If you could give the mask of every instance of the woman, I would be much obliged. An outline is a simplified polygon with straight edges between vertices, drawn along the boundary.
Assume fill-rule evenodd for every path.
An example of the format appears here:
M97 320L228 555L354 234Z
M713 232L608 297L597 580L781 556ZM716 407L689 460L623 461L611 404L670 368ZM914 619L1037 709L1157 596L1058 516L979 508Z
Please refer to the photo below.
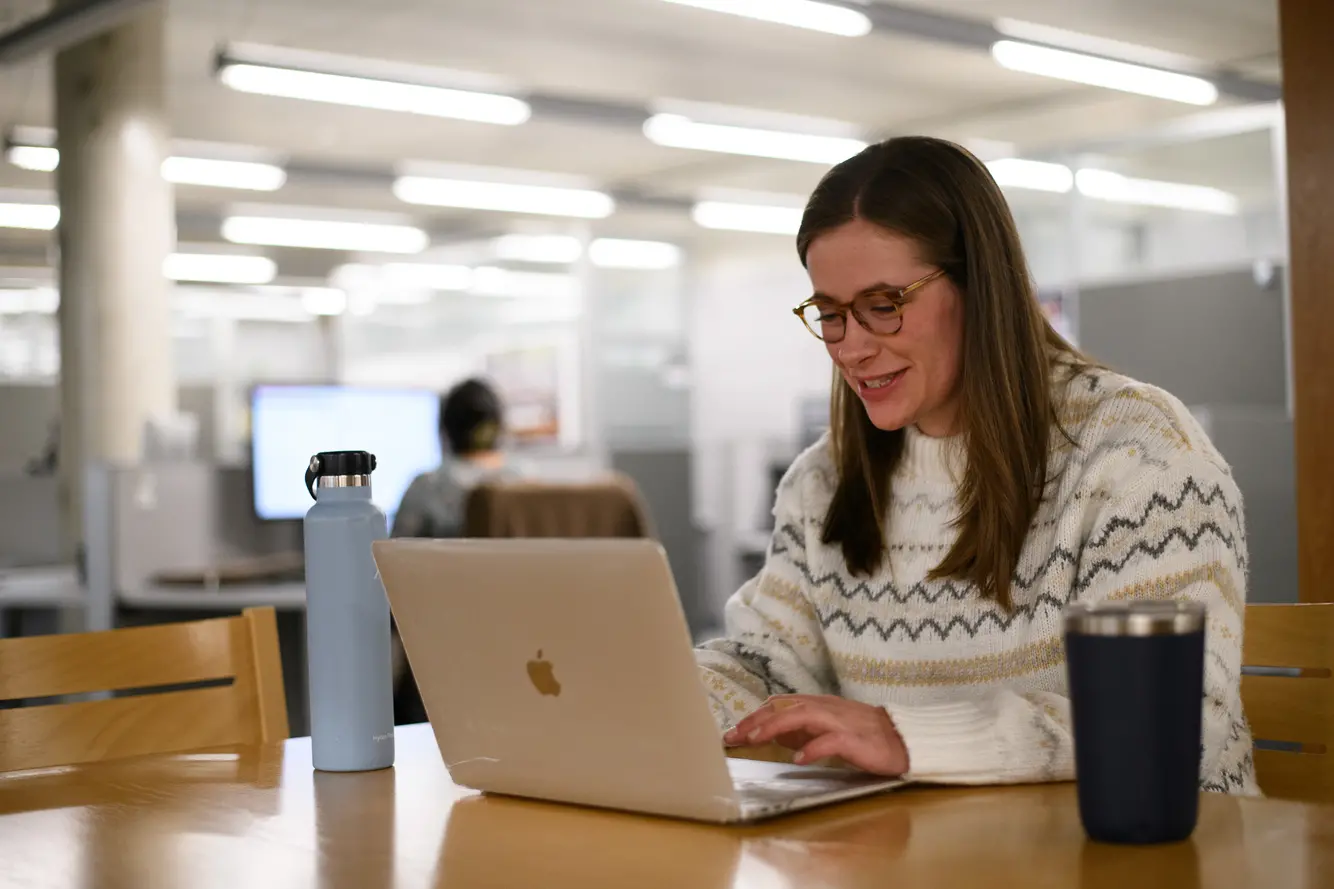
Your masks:
M1183 405L1169 394L1093 365L1050 329L1036 301L1012 215L986 168L965 150L947 142L913 136L877 144L830 170L809 199L796 243L816 293L795 311L827 348L835 369L830 433L796 460L778 488L774 534L764 566L726 605L727 637L701 646L697 655L726 744L784 744L800 763L835 755L867 771L940 782L991 783L1071 779L1074 767L1061 638L1061 611L1068 602L1150 598L1192 599L1208 606L1202 787L1255 794L1250 735L1238 693L1247 556L1239 493L1227 465Z

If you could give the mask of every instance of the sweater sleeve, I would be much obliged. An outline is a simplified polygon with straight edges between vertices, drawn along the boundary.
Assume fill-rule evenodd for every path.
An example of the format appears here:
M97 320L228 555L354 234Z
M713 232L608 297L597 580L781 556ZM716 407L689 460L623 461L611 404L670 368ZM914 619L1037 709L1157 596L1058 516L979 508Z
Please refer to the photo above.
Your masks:
M780 484L774 511L775 525L762 570L733 594L724 608L725 637L702 644L695 654L719 729L728 729L774 694L835 694L836 683L818 616L806 593L804 540L808 523L803 494L808 459L799 458Z
M1240 493L1230 475L1217 463L1197 455L1143 474L1125 490L1107 497L1084 525L1088 530L1077 538L1080 544L1070 601L1100 601L1142 599L1194 600L1206 605L1207 615L1202 734L1201 787L1208 790L1255 794L1250 735L1240 702L1240 668L1247 557ZM980 783L1070 780L1075 773L1068 697L1054 693L1019 694L998 689L971 700L924 706L889 705L887 709L908 747L912 778L951 783Z

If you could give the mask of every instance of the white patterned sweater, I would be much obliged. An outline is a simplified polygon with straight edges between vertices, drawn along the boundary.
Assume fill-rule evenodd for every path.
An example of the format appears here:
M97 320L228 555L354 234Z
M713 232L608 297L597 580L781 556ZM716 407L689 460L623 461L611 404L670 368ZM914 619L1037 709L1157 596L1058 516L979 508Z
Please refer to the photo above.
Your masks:
M797 458L778 487L774 530L764 568L728 601L725 637L700 646L697 657L719 726L726 729L772 694L833 694L886 708L908 749L911 779L955 783L993 783L1070 780L1074 767L1062 639L1062 609L1068 602L1137 599L1192 599L1208 607L1201 786L1210 790L1256 795L1250 736L1239 693L1247 557L1241 499L1228 467L1184 405L1166 392L1106 371L1091 369L1056 387L1058 417L1075 444L1054 433L1045 494L1013 575L1011 611L983 598L971 583L926 579L955 539L956 479L965 459L960 438L934 439L908 428L903 457L891 480L886 559L874 577L851 577L838 547L820 543L822 524L837 476L826 438Z

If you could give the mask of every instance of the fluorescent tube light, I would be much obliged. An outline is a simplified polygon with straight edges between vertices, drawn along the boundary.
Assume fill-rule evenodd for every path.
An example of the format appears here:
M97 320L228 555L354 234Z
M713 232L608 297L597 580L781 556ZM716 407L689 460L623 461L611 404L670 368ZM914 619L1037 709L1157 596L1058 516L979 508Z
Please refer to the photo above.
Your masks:
M58 309L59 299L57 291L49 286L25 289L0 289L0 314L22 314L26 313L43 314L52 314Z
M223 220L222 236L232 243L368 252L409 254L421 252L429 245L429 237L421 229L405 225L269 217L265 216L233 216Z
M987 162L986 166L1000 187L1010 187L1058 193L1068 193L1074 185L1074 172L1068 167L1061 164L1013 158L1004 158Z
M14 144L7 144L5 154L7 161L17 167L31 171L44 172L51 172L57 168L59 161L59 151L55 147L36 145Z
M470 291L477 294L498 296L529 297L571 298L577 293L577 283L571 275L562 274L516 271L494 267L480 267L473 270L473 280Z
M276 263L268 257L247 255L175 253L167 257L163 267L164 275L171 280L180 281L258 285L270 283L276 275Z
M578 260L582 253L582 244L578 238L565 235L509 234L495 238L492 243L492 252L497 259L520 262L560 264L569 264Z
M388 80L240 62L222 59L218 75L224 84L238 91L305 100L503 125L517 125L526 122L531 114L530 106L522 100L509 96Z
M615 210L615 203L609 195L595 190L537 185L457 179L446 179L418 176L401 176L394 183L393 192L401 200L411 204L582 218L605 218Z
M662 113L651 116L643 125L643 133L652 141L661 146L834 165L863 150L868 144L860 139L779 131L696 121L679 114Z
M1082 195L1111 202L1199 211L1234 216L1241 209L1237 196L1212 187L1133 178L1109 171L1093 169L1081 169L1075 175L1076 185Z
M287 173L279 166L265 163L180 156L172 156L163 161L162 176L172 183L265 191L278 190L285 182ZM32 171L51 172L58 168L61 154L55 146L9 141L5 149L6 159L15 166Z
M163 161L162 170L163 177L172 183L263 191L273 191L282 187L286 180L286 174L284 168L271 164L242 161L172 156Z
M861 12L841 6L809 0L665 0L670 3L843 36L864 36L872 30L872 21Z
M680 262L681 250L674 244L654 241L598 238L589 245L589 261L596 267L612 269L661 270L676 266Z
M1217 101L1219 90L1210 82L1202 78L1116 60L1011 40L1001 40L992 45L991 51L994 59L1002 66L1012 70L1196 105L1208 105Z
M0 228L13 228L52 231L60 221L60 210L58 206L46 204L28 203L0 203Z
M691 215L696 224L711 229L787 235L794 235L798 232L803 213L803 209L781 206L772 206L711 201L703 201L695 204Z
M467 290L473 283L473 272L471 268L461 265L414 263L387 263L382 267L385 283L391 286L409 287L445 291L458 291Z
M347 294L340 289L324 287L306 287L301 289L301 303L303 308L312 315L325 316L335 316L340 315L347 309L348 301Z

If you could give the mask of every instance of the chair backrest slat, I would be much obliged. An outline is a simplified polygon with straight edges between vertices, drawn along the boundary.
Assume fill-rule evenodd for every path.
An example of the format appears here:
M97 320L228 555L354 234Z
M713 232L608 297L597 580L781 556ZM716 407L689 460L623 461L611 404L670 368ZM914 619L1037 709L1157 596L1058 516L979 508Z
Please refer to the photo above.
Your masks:
M257 607L235 617L100 632L0 640L0 699L35 699L109 691L146 690L102 699L0 709L0 771L47 767L158 753L285 740L289 732L274 609ZM208 687L178 688L208 682Z
M114 631L27 637L6 640L0 647L0 700L65 695L207 681L234 677L239 665L233 662L232 619L221 618L193 622L122 629Z
M1334 604L1310 604L1288 605L1249 605L1246 614L1241 692L1252 735L1256 740L1301 745L1295 750L1255 750L1257 778L1261 790L1269 796L1316 801L1334 801Z

